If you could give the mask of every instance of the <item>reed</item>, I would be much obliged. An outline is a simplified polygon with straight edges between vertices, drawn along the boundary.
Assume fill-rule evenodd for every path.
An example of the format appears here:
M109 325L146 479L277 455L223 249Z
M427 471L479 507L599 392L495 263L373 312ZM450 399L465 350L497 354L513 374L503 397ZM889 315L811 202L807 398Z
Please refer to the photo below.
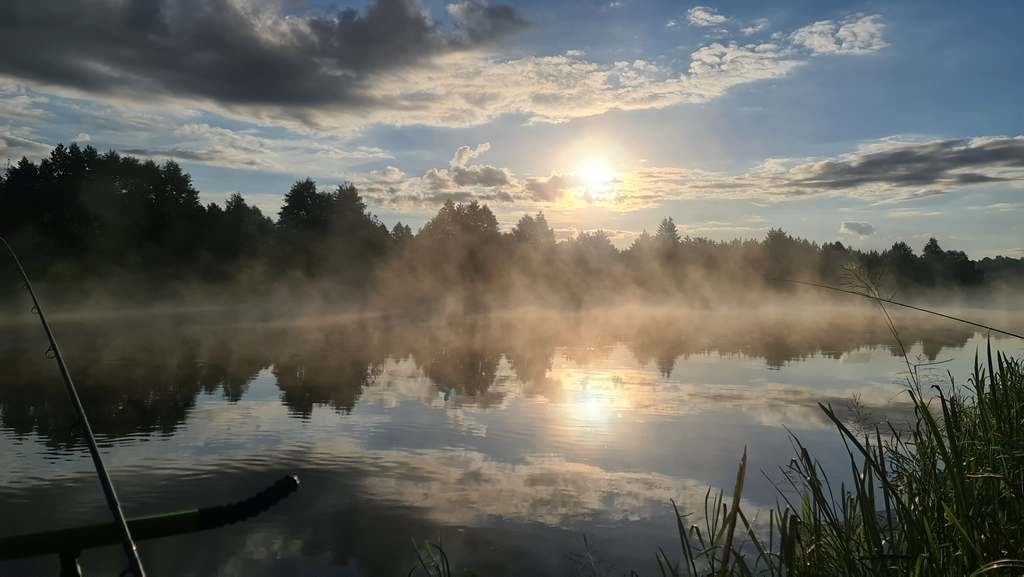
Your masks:
M820 405L844 441L851 471L838 486L825 475L820 465L794 435L795 458L782 471L778 504L767 512L767 526L751 523L739 506L745 472L745 452L729 507L720 492L707 495L704 528L688 524L676 509L679 549L673 558L664 550L657 552L658 572L663 576L935 576L1020 575L1024 570L1024 363L993 352L989 346L984 362L977 357L966 387L958 387L950 374L949 387L923 387L913 373L908 391L915 410L909 428L877 427L871 434L853 433L829 406Z

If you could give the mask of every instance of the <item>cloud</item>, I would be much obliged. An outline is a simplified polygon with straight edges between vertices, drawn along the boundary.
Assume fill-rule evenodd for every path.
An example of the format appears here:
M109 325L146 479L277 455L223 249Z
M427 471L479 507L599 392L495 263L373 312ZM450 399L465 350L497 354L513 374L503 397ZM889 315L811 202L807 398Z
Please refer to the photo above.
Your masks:
M767 226L750 226L721 221L705 221L698 224L678 224L677 226L681 234L695 237L716 238L731 238L761 237L770 228Z
M729 21L728 17L718 14L715 8L703 6L696 6L689 9L687 13L687 19L690 25L700 27L711 27L721 25Z
M378 115L387 122L456 125L479 124L508 113L525 115L529 122L564 122L577 118L599 115L611 110L633 110L656 109L687 103L703 103L718 97L737 86L786 76L818 54L802 45L793 44L784 38L781 42L752 43L714 42L692 52L686 72L680 73L669 67L644 60L622 61L604 65L586 60L583 54L573 51L561 55L503 60L480 59L470 55L459 54L437 59L437 66L384 75L379 78L373 89L383 101L401 102L415 93L417 105L395 114L378 110ZM867 16L871 22L881 22L877 16ZM850 21L849 26L856 28L859 21ZM856 53L851 46L844 54Z
M460 525L476 525L492 519L514 519L560 527L571 521L598 516L622 522L648 518L662 513L670 499L674 499L687 509L697 511L707 490L706 484L690 479L679 479L655 473L641 473L606 470L589 464L568 461L556 456L527 456L515 463L497 462L481 453L463 450L432 450L418 453L398 450L376 453L374 457L392 466L375 467L374 471L401 471L403 475L375 474L365 480L363 490L374 497L419 507L442 523ZM747 510L756 510L755 504L743 502Z
M41 119L47 115L46 111L39 106L46 103L50 100L43 96L31 93L22 86L0 77L0 118L21 121L33 119Z
M743 174L730 174L675 167L641 167L626 176L619 195L621 202L647 207L669 198L716 198L784 200L824 196L846 196L883 204L903 202L943 194L956 189L993 183L1003 183L1009 186L1024 186L1024 137L993 136L969 139L928 141L906 141L887 139L866 145L852 153L826 159L799 160L769 159Z
M535 177L527 179L526 185L526 189L534 198L545 201L554 201L559 199L567 193L572 184L567 176L556 173L554 173L547 177Z
M364 10L284 16L270 3L242 0L164 0L160 2L98 0L85 11L71 1L51 10L18 5L13 16L0 22L0 47L7 46L11 57L0 61L0 73L15 77L54 98L94 98L127 114L146 107L207 112L262 126L275 125L302 132L351 134L373 124L459 127L483 124L505 114L523 115L528 123L557 123L617 110L640 110L711 101L736 86L784 76L823 52L827 35L842 54L862 54L871 43L861 39L865 27L880 30L880 17L867 16L815 32L819 42L796 43L784 35L770 43L713 43L695 50L685 70L644 60L595 63L574 49L560 55L508 58L485 48L485 40L523 27L523 18L511 9L476 0L450 6L453 25L439 26L412 0L376 0ZM30 39L44 44L34 51L13 50Z
M598 195L576 174L551 173L548 177L531 176L524 179L517 177L511 169L487 164L470 163L491 148L489 143L483 143L474 148L462 145L454 153L447 168L431 168L420 176L408 176L398 168L390 167L383 171L374 171L354 181L366 197L375 202L393 205L431 205L448 198L461 201L475 200L483 202L508 203L527 206L540 206L563 200L563 207L574 204L592 204L604 201L612 190L603 190ZM613 188L618 181L614 180L607 185Z
M507 169L495 167L490 165L475 165L473 166L456 168L452 169L453 179L456 185L463 187L470 187L474 186L487 187L500 187L511 183L513 179Z
M887 213L887 218L896 218L900 219L913 218L924 218L941 216L945 213L938 211L930 211L911 209L894 209Z
M73 140L79 143L83 143L91 141L92 139L90 134L84 132L80 132Z
M859 55L875 53L889 45L882 38L885 25L881 17L876 15L844 20L838 23L830 20L820 21L801 28L791 34L790 39L794 45L805 47L815 54L830 54Z
M351 8L303 15L284 15L277 3L252 0L83 0L54 3L18 3L7 7L0 23L0 73L43 84L62 86L88 93L128 96L140 94L171 95L214 101L225 106L244 105L311 106L342 102L351 107L369 106L375 98L362 89L366 78L376 72L409 66L439 54L467 50L524 26L526 22L508 5L489 6L484 0L471 0L449 7L455 27L444 28L436 24L415 0L378 0L370 2L361 13Z
M40 141L38 137L30 129L7 127L0 125L0 160L8 160L15 161L25 157L32 159L48 154L52 147Z
M984 254L983 256L991 257L993 258L1001 256L1013 258L1024 258L1024 248L1005 248L1003 249L995 250Z
M463 32L468 41L475 43L479 43L511 33L527 26L526 20L509 5L501 5L491 6L484 0L467 0L461 3L448 5L447 10L456 24L457 29Z
M733 87L763 80L783 77L806 62L806 54L772 43L742 45L732 42L725 44L715 42L693 52L687 72L681 74L665 66L642 60L598 64L587 60L577 51L561 55L497 61L483 60L471 55L454 55L437 59L437 65L379 76L373 88L383 102L407 102L414 97L415 105L396 110L378 109L374 115L375 121L393 124L416 124L462 126L482 124L504 114L521 114L531 123L559 123L602 114L611 110L635 110L658 109L685 103L701 103L717 98Z
M465 145L457 149L449 165L453 168L465 167L469 160L475 159L490 149L490 142L479 144L474 150Z
M850 235L854 235L862 238L873 235L875 232L875 227L869 223L865 222L851 221L846 221L841 224L839 231L841 234Z
M269 171L290 174L298 172L314 176L337 177L352 167L374 160L389 159L392 155L376 147L354 146L329 138L269 138L262 136L256 130L232 130L203 123L188 123L180 126L161 140L169 143L162 146L123 146L118 148L122 153L151 158L172 160L238 169Z
M741 31L744 36L751 36L766 29L770 23L768 19L765 18L761 18L756 20L748 26L742 28Z
M384 171L374 171L362 178L356 179L355 183L367 198L385 204L436 203L439 199L450 198L461 200L473 199L510 202L522 198L522 186L509 169L485 164L471 164L470 162L489 150L491 143L482 143L473 148L464 145L457 149L449 162L448 168L433 168L418 177L410 177L397 168L389 166Z
M980 137L967 140L913 141L886 139L862 146L855 152L825 159L769 159L739 175L689 168L640 165L630 170L623 170L598 194L592 194L577 175L554 172L546 176L516 176L510 169L470 163L489 148L489 144L459 147L446 168L431 169L419 177L407 177L397 169L387 173L372 173L357 183L375 200L390 203L432 203L445 197L527 205L542 205L557 202L566 210L585 205L600 205L620 212L653 207L667 200L703 198L758 200L775 202L823 196L843 196L880 204L891 204L942 194L956 189L992 183L1024 187L1024 137ZM914 218L940 216L938 212L895 208L886 215L891 218ZM991 210L1013 210L1017 206L1008 204L985 207ZM721 223L738 232L746 228L728 223Z
M467 146L460 147L455 153L449 164L449 170L431 170L426 177L431 181L433 190L448 190L454 188L487 187L501 187L511 184L514 179L507 169L495 167L490 165L468 165L469 161L478 157L490 149L490 143L481 143L474 150Z
M797 186L822 189L843 190L878 187L906 189L915 197L946 190L951 187L1022 179L1024 166L1024 137L984 137L967 140L947 140L920 142L883 141L852 154L837 158L798 166L790 171L791 181Z
M999 202L987 205L979 206L968 206L967 208L971 210L995 211L1000 212L1012 212L1021 208L1024 204L1018 203Z

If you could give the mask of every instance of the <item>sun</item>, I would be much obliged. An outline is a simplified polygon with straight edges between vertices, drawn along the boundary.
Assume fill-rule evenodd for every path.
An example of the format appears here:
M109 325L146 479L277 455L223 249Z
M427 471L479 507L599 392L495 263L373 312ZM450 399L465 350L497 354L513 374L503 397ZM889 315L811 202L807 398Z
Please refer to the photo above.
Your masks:
M578 172L579 177L588 188L599 188L608 185L614 179L614 175L606 166L596 163L590 163L584 165Z

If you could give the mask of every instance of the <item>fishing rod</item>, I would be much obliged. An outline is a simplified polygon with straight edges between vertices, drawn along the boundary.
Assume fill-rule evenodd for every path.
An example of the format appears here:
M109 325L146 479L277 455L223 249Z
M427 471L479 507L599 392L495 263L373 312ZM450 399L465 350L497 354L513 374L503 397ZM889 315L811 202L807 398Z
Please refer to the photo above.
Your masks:
M816 287L834 291L858 296L879 302L886 303L937 316L981 328L997 333L1021 339L1024 339L1024 335L1019 334L962 318L919 307L879 296L857 291L814 282L780 278L769 278L765 280Z
M1 235L0 240L12 258L21 276L25 286L33 302L33 311L37 314L49 342L49 350L56 362L86 439L91 457L101 484L108 507L112 515L129 563L129 570L137 577L145 577L145 572L121 505L100 453L78 393L59 347L25 269L13 248Z

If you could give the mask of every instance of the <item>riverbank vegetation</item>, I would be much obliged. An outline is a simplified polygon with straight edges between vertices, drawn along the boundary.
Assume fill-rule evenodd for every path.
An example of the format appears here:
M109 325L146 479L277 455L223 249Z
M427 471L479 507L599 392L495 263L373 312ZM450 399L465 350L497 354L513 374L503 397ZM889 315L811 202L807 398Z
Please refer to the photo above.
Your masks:
M850 475L844 483L827 477L812 456L795 438L796 457L782 470L785 480L779 490L780 502L776 508L759 514L761 526L737 506L745 477L745 454L729 506L720 495L710 498L704 528L689 525L684 516L678 516L679 552L659 551L658 564L662 575L906 576L1020 575L1024 568L1024 395L1024 364L988 350L987 360L976 363L966 389L957 388L951 375L948 387L935 387L933 396L915 376L908 392L914 405L914 420L907 429L896 423L871 434L858 434L848 428L831 407L821 406L841 435L849 453Z
M842 268L854 263L887 280L888 288L899 293L960 295L1014 285L1024 277L1024 260L1004 257L973 260L961 251L944 249L932 238L919 253L902 241L883 251L862 251L835 241L818 244L772 228L763 238L722 241L682 235L671 218L665 218L656 231L639 235L621 250L604 231L580 232L560 241L542 213L523 215L511 229L502 231L494 214L485 204L446 202L418 232L400 222L389 228L372 214L354 186L347 184L325 191L310 179L297 181L286 193L275 222L236 193L223 204L203 204L191 178L174 162L159 163L73 145L57 147L38 164L25 159L7 168L0 179L0 232L16 245L32 275L59 295L91 289L117 293L120 299L141 295L147 299L219 295L230 300L278 296L377 304L388 307L454 307L469 310L527 302L560 308L638 299L685 299L701 305L720 297L760 299L768 292L794 290L770 281L780 278L839 283Z

